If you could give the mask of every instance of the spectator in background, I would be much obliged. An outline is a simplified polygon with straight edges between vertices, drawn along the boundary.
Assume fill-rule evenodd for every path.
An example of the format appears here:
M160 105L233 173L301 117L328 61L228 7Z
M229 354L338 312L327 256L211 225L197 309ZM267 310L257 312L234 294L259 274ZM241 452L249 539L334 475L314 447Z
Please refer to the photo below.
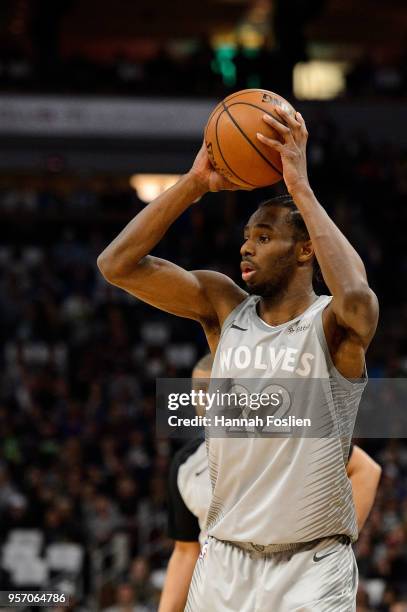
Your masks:
M2 515L2 519L0 522L0 543L5 540L8 532L14 529L28 528L32 526L28 511L26 499L21 495L15 492L9 499L8 504Z
M366 591L363 587L363 586L359 584L359 586L356 601L356 612L370 612L369 603L369 599Z
M131 584L127 582L123 582L117 587L116 594L116 600L114 605L104 609L104 612L149 612L149 609L146 607L137 603L136 598L135 591Z
M86 523L90 539L95 543L102 544L108 541L112 536L123 524L123 520L116 507L113 501L104 495L99 495L93 500L92 500Z
M8 472L6 468L0 465L0 511L6 508L12 504L15 500L18 493L11 480Z
M407 612L407 599L405 600L400 600L397 602L393 603L390 607L390 608L389 612Z
M151 601L154 591L151 581L151 570L148 558L144 556L138 556L131 562L129 573L129 582L132 586L139 602L145 604Z

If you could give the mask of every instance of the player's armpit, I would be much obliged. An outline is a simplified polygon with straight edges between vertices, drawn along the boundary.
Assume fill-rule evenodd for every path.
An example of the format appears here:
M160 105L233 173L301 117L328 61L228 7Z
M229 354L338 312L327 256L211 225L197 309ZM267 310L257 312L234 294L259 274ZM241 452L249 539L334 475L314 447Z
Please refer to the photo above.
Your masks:
M103 267L103 262L98 262L99 267L106 280L128 292L143 301L157 308L175 315L196 320L208 327L222 325L224 317L247 295L231 279L224 275L213 271L198 271L190 272L167 260L147 255L138 262L130 273L123 274L113 273Z
M329 313L333 313L337 325L357 336L364 348L367 349L375 333L378 321L379 309L377 297L367 284L357 290L345 292L343 297L337 298L334 296L324 315L326 318Z
M355 295L353 306L347 305L345 311L334 297L328 306L324 310L322 318L325 337L332 360L337 370L345 377L350 379L362 377L365 367L365 353L374 335L377 326L378 316L378 305L376 295L368 288L368 294L359 300Z

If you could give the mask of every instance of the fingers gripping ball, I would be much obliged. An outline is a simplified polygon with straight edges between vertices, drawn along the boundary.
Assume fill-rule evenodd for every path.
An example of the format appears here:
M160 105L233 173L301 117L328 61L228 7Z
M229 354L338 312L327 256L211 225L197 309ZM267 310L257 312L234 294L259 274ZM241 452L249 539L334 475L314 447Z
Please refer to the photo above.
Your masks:
M247 89L232 94L224 99L214 110L210 116L205 129L205 142L211 162L217 171L232 182L243 187L258 187L271 185L283 179L281 159L279 153L271 150L256 137L257 132L262 132L265 136L281 141L281 138L273 128L265 123L262 118L265 113L272 115L277 120L281 120L273 110L274 106L279 106L291 115L295 117L295 110L286 100L277 94L263 89Z

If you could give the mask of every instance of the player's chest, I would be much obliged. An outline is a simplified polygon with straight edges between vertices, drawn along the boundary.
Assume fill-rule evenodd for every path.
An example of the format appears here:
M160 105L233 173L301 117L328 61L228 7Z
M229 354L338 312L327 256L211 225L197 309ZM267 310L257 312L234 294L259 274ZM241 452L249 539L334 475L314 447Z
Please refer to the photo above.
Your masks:
M315 334L310 333L311 327L290 327L274 332L262 333L248 324L246 328L236 324L230 327L222 337L218 347L216 369L215 376L228 378L238 376L260 378L273 376L284 377L296 376L307 377L313 375L314 366L320 356L320 346Z

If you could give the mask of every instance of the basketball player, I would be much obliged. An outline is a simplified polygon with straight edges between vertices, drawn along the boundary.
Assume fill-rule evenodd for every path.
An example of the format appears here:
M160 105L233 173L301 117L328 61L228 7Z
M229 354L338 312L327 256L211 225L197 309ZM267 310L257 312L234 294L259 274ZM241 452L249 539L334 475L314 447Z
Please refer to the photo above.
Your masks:
M365 353L376 330L379 304L369 285L361 258L316 199L308 181L306 157L307 129L299 112L293 117L274 106L278 120L266 114L263 120L278 132L279 141L259 134L258 139L281 155L284 182L290 195L261 205L251 216L245 228L241 267L247 293L229 278L215 271L185 271L172 263L148 255L179 215L208 191L236 188L212 168L204 145L190 170L177 184L143 209L98 258L98 265L106 279L148 303L173 314L201 322L214 358L212 378L323 379L328 380L337 430L347 434L328 438L208 438L208 455L212 492L207 525L209 538L196 565L186 607L187 612L265 611L276 612L347 612L354 610L358 571L350 543L357 538L357 526L351 486L345 468L350 446L352 426L365 384ZM316 296L311 285L315 257L331 295ZM308 398L303 398L304 407L312 407Z
M204 532L211 493L206 446L203 437L191 440L176 453L172 461L170 469L168 495L168 535L175 541L174 550L169 561L165 583L160 602L159 612L172 612L184 610L185 605L192 575L200 550L200 534ZM213 362L212 358L210 354L201 358L195 366L192 373L193 386L198 391L203 381L209 379Z
M182 612L185 607L192 574L200 552L200 541L211 499L211 491L205 442L201 437L188 442L176 453L171 463L169 483L168 510L168 536L174 540L174 550L169 561L164 588L162 593L158 612ZM352 445L346 471L351 483L359 533L364 525L373 505L382 469L371 457L356 445ZM209 353L199 360L192 373L192 380L210 379L213 361Z

